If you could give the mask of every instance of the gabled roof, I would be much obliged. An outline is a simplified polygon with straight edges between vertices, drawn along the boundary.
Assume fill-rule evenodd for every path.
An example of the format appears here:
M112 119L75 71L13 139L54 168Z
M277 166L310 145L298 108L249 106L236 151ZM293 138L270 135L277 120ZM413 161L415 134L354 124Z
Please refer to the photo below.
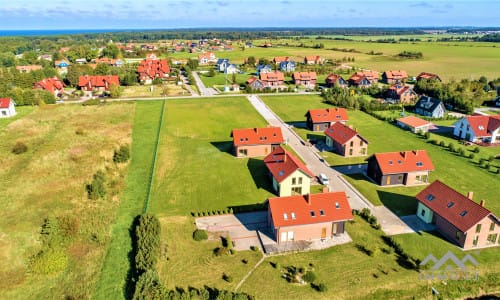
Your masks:
M143 59L139 65L137 70L139 74L139 79L142 80L149 78L153 79L157 77L163 78L170 73L170 68L167 60L161 59Z
M412 151L391 152L381 153L377 153L373 155L379 166L383 175L390 174L395 174L412 172L421 171L433 171L434 167L426 151L424 150L414 150Z
M9 108L11 101L13 102L11 98L0 98L0 108L3 109Z
M500 113L499 115L487 116L483 115L479 115L467 116L465 117L476 137L484 137L491 136L492 132L500 127Z
M60 79L56 77L51 77L53 78L47 78L33 84L34 89L35 88L40 88L48 91L53 92L56 90L62 90L65 86L64 82Z
M402 96L400 95L404 93L404 92L409 91L416 95L416 93L408 86L401 85L397 84L393 84L387 89L394 91L395 91L398 96Z
M294 72L292 76L294 80L315 80L317 79L317 75L316 72Z
M339 192L330 192L315 194L287 196L288 197L275 197L269 199L269 208L275 228L280 227L311 224L327 222L337 222L350 220L354 219L344 190Z
M410 127L417 128L422 126L431 125L432 123L430 122L414 116L409 116L405 117L397 119L397 121L406 125Z
M262 73L262 71L259 75L261 80L264 81L284 81L284 73L279 71L272 71L274 72Z
M464 232L470 229L487 216L491 214L489 210L485 208L463 195L438 180L436 180L418 194L417 193L416 199L460 230Z
M347 110L344 108L328 108L324 109L312 109L307 112L306 116L309 115L313 123L332 122L343 121L347 121L348 119Z
M379 74L377 71L369 70L362 70L364 71L359 71L354 74L356 74L360 76L365 76L369 81L378 80L379 78Z
M343 76L336 74L333 73L329 75L325 78L325 82L328 83L336 83L340 80L346 81L341 77Z
M408 78L407 72L402 70L390 70L384 72L386 78L389 79L401 79Z
M424 79L434 79L441 80L439 76L435 74L426 72L421 72L416 78L417 80Z
M352 75L348 80L353 84L359 85L363 80L367 80L369 84L370 82L371 84L371 80L366 77L365 75L356 73Z
M81 87L85 86L94 87L107 87L113 84L119 85L119 76L115 75L100 75L92 76L87 75L83 76L80 76L79 79L78 86Z
M331 126L327 129L324 131L325 135L329 137L333 140L342 145L347 143L349 141L356 136L357 136L361 139L366 143L368 143L368 141L364 138L356 131L348 126L340 122L336 122Z
M321 60L321 57L318 55L314 55L310 56L305 56L305 61L309 62L310 61L319 62L317 61Z
M289 57L287 56L285 57L281 56L277 56L279 57L274 57L273 61L276 63L280 63L285 61L289 61Z
M442 101L438 99L427 96L421 96L415 105L415 109L419 108L420 109L430 112L432 112L440 105L442 105Z
M266 166L276 180L280 183L287 178L294 172L298 170L302 171L303 173L312 178L314 175L300 160L280 146L263 159Z
M267 127L263 128L259 128L237 129L233 129L231 133L231 137L233 137L233 143L235 146L248 145L260 145L279 144L283 143L283 137L282 132L280 127Z

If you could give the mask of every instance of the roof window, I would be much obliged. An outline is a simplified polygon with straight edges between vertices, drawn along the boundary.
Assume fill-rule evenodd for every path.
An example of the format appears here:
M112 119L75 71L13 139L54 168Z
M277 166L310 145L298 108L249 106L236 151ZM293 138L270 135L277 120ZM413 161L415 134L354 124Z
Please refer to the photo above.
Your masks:
M337 210L338 209L340 208L340 204L337 202L335 202L335 206Z
M484 127L481 125L478 126L479 130L484 130Z
M284 220L288 220L288 216L285 212L283 215Z
M420 167L424 165L423 164L422 162L418 162L417 161L416 166Z
M465 217L463 216L467 215L468 211L465 210L461 212L460 215L460 216Z
M291 217L294 221L296 218L296 216L294 212L291 213Z
M311 217L315 217L315 212L311 210L310 213Z
M426 198L428 201L431 201L435 199L435 196L431 194L428 194Z
M320 216L325 216L324 210L320 210Z
M284 171L280 170L282 171L279 171L278 175L281 176L285 175L284 174Z
M448 208L452 208L450 207L454 206L455 203L453 202L449 202L447 205Z
M390 159L388 163L390 164L388 165L390 165L394 164L393 163L392 159L391 161Z

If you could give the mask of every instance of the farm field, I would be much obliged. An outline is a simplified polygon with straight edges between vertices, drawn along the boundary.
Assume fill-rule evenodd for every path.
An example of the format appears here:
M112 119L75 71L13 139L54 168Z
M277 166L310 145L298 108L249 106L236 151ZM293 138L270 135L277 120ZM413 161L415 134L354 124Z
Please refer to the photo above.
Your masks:
M487 199L487 207L497 214L500 214L500 202L496 190L491 188L498 182L499 175L479 167L477 163L480 157L487 158L492 155L500 154L500 147L483 147L473 160L451 153L444 147L433 145L423 138L412 133L399 128L386 122L381 121L361 111L349 111L349 120L347 124L353 125L369 142L368 155L378 152L399 151L406 150L423 149L427 151L435 167L435 171L430 174L430 181L438 179L464 194L470 191L474 191L477 203L481 199ZM362 176L347 178L371 201L376 205L384 204L400 215L409 214L417 203L413 198L423 187L403 188L399 187L393 188L381 188ZM329 107L328 103L323 103L321 96L261 96L267 105L285 121L290 122L305 121L304 113L310 108ZM325 151L320 154L333 166L357 163L364 163L366 157L356 158L351 158L346 161L341 156ZM458 147L457 141L449 137L432 134L430 139L443 140L447 146L451 141ZM311 132L306 129L296 130L303 138L313 134L315 138L325 136L321 133ZM496 167L500 167L500 159L495 159L491 164ZM473 147L459 146L466 149L466 153L472 153Z
M18 116L0 129L0 152L2 195L0 202L3 208L0 214L0 269L0 294L7 299L33 299L66 297L89 298L95 286L110 237L110 230L115 219L116 209L120 202L119 191L123 186L126 166L115 165L112 161L113 151L123 144L130 144L135 105L131 104L109 104L103 106L57 105L38 107L20 107ZM97 170L104 170L107 189L106 199L88 200L85 187ZM59 234L49 229L56 224L66 224L64 238L51 246L48 250L44 248L46 239L56 239ZM16 155L10 152L17 140L27 144L27 152ZM47 219L52 220L45 235L41 235L42 226ZM46 260L52 264L47 265Z

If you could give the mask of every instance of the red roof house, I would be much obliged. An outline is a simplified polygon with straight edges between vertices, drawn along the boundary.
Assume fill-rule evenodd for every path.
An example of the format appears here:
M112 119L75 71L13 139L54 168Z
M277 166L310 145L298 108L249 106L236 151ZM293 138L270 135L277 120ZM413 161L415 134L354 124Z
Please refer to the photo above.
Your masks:
M60 79L56 77L51 77L53 78L47 78L33 84L33 88L36 89L40 89L48 91L54 94L55 97L61 97L63 94L65 85L63 81Z
M400 70L388 70L390 71L385 71L382 75L382 79L385 83L390 84L397 84L405 82L408 78L408 75L406 71Z
M422 72L416 77L417 82L418 81L424 79L428 80L432 79L441 81L440 77L437 75L432 73Z
M348 119L347 110L344 108L327 108L325 109L312 109L307 112L305 116L306 118L306 123L308 128L313 131L324 131L336 122L340 122L345 123Z
M409 116L397 119L397 125L402 128L407 128L411 130L411 131L415 133L420 132L428 132L428 130L434 128L433 124L430 122L422 119L415 116Z
M212 52L207 52L198 55L198 60L200 65L205 65L211 63L216 63L217 61L217 59L214 53Z
M100 75L92 76L87 75L79 77L78 87L80 87L87 95L91 96L94 91L101 93L105 91L109 91L112 84L113 85L119 86L119 76L115 75Z
M255 157L267 155L277 148L283 141L283 135L280 127L267 127L263 128L233 129L230 136L233 137L233 152L236 157Z
M325 82L328 87L338 86L341 87L346 87L348 84L349 83L345 80L340 75L332 73L325 78Z
M390 99L397 100L394 102L398 103L402 103L407 104L413 103L417 100L418 96L416 92L411 88L408 86L406 86L398 84L395 84L390 86L386 92L386 97Z
M138 74L139 81L147 84L151 84L154 79L159 78L163 79L168 77L170 72L170 68L167 60L161 59L144 59L139 65L137 70Z
M268 217L268 221L277 242L280 243L291 241L308 241L324 239L328 239L345 232L345 222L354 219L345 192L328 192L317 194L296 195L284 197L269 198Z
M454 135L458 138L466 140L472 142L480 144L500 144L500 114L496 115L478 115L468 116L464 117L458 121L454 125Z
M304 60L304 64L320 64L325 60L320 57L321 56L315 55L311 55L313 56L305 56Z
M430 223L434 224L440 233L452 242L457 244L465 250L469 249L498 246L498 238L500 235L500 220L490 211L484 207L485 202L483 199L480 204L473 201L472 197L473 193L470 191L466 197L440 181L436 180L418 194L416 198L418 202L417 211L417 216L426 223Z
M295 85L301 85L305 86L309 88L314 88L316 84L317 79L317 75L316 72L294 72L292 75L293 80Z
M364 156L368 153L367 149L368 145L368 141L360 135L357 131L346 125L340 122L336 122L324 132L326 137L326 142L327 146L331 148L335 152L345 157L351 157Z
M370 87L372 83L365 75L356 73L352 75L348 80L349 85L363 88Z
M15 115L16 115L15 104L15 102L10 98L0 98L0 118L4 118L11 117Z
M269 155L264 158L264 162L271 175L273 183L273 187L280 196L288 196L296 194L308 194L310 191L310 183L314 175L300 160L280 146L276 147Z
M412 151L391 152L383 153L377 153L368 158L368 164L367 175L377 183L382 186L391 185L415 185L428 183L430 171L434 171L434 167L430 159L425 150L414 150Z
M259 73L260 80L264 85L264 87L276 88L284 85L284 73L279 71L274 71L266 73L260 72L260 75Z

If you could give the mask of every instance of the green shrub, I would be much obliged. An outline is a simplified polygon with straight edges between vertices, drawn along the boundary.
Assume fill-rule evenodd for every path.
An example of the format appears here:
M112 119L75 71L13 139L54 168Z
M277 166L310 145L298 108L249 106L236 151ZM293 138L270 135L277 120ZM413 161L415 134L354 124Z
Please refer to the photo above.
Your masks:
M87 193L89 199L94 200L104 197L106 193L105 184L105 177L104 173L100 170L94 174L93 179L91 183L86 185L86 189Z
M121 145L119 149L114 151L113 160L116 163L123 163L128 161L130 157L130 150L129 145Z
M314 279L315 281L317 277L316 275L313 271L309 271L305 273L302 277L303 280L310 283L313 282L314 282Z
M13 147L12 149L12 153L17 154L15 155L21 154L27 152L28 148L27 145L22 142L18 141Z
M456 148L454 144L450 142L448 146L450 152L456 152Z
M91 99L87 100L82 103L82 106L86 106L99 105L101 101L99 100L101 99L96 98L95 99Z
M135 229L135 233L137 248L135 259L136 270L140 273L155 269L158 260L160 256L160 242L161 228L159 220L153 215L147 214L143 214L138 217L137 225Z
M460 148L459 147L458 152L460 155L461 156L465 156L465 150L462 148Z
M196 229L193 233L193 239L196 241L200 241L209 239L208 238L208 234L206 230Z
M327 286L323 283L316 284L312 283L311 282L311 287L317 291L320 292L326 292L328 290Z
M52 248L49 247L41 251L36 255L32 257L29 263L29 268L33 273L40 274L49 274L62 271L67 268L68 262L68 258L63 249L58 247Z
M215 256L220 256L224 255L228 253L228 249L224 247L218 247L214 249L214 252L213 250Z
M476 146L473 151L476 153L479 153L480 151L480 147L478 146Z
M475 155L472 153L470 153L469 156L470 159L474 159Z
M224 281L225 280L226 282L230 282L229 283L233 281L233 277L229 275L224 273L222 277Z
M439 143L439 147L440 146L444 147L445 146L445 142L444 141L440 141Z
M424 137L427 139L431 138L430 137L430 133L429 132L425 132Z

